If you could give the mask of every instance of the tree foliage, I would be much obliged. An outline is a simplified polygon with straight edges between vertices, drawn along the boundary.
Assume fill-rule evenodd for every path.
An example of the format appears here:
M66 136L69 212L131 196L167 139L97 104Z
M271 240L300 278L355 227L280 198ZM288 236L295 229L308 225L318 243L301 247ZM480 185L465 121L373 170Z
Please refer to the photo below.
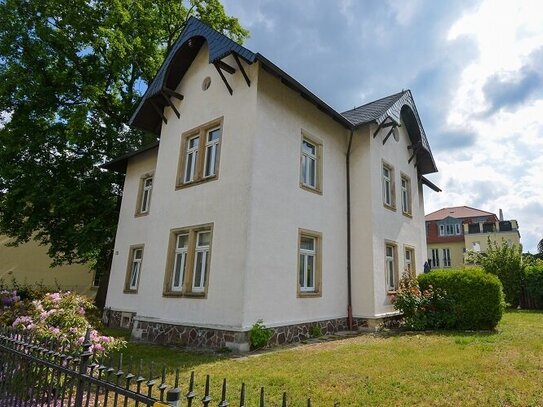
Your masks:
M500 243L492 241L488 238L488 249L483 253L470 252L470 257L474 263L479 264L485 271L495 275L499 278L503 286L506 302L511 306L515 307L519 305L524 273L524 269L522 253L522 247L516 244L511 245L504 241Z
M135 104L158 69L169 49L179 35L189 15L193 15L240 43L249 33L240 26L237 19L227 16L219 0L163 0L156 2L145 0L75 0L68 2L61 0L28 1L4 0L0 2L0 163L0 233L9 235L17 245L33 238L47 246L54 264L92 261L97 268L105 268L107 253L111 251L118 217L117 198L121 192L121 178L116 174L100 170L99 165L129 150L151 141L150 137L126 126Z

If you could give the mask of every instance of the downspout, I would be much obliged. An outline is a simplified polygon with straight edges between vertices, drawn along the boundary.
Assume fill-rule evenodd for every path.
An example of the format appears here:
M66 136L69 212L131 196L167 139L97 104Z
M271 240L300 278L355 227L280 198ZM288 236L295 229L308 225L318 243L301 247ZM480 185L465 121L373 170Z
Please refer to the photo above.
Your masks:
M350 193L350 154L354 130L351 128L346 158L346 181L347 203L347 277L348 293L347 316L348 329L353 330L352 298L351 271L351 216Z

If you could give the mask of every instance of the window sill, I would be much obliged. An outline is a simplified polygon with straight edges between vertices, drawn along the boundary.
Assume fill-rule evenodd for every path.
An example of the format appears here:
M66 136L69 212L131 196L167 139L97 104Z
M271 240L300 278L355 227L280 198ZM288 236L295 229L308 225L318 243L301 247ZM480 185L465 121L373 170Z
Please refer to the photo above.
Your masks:
M385 203L383 203L384 208L385 208L392 211L396 212L396 207L394 206L389 205Z
M149 215L149 211L143 213L141 212L139 212L135 213L134 217L138 218L139 217L143 217Z
M397 291L395 290L393 291L387 291L387 296L389 296L396 295L397 293Z
M312 187L302 183L300 183L300 188L307 191L320 195L323 195L322 190L321 188Z
M178 298L206 298L206 293L202 292L203 293L183 292L175 292L170 291L166 292L163 292L163 297Z
M205 183L216 180L218 180L218 174L215 175L210 177L203 178L189 182L183 183L177 183L175 189L176 190L184 189L187 188Z
M412 213L404 212L401 213L404 215L404 216L412 219L413 217Z
M311 298L322 297L322 293L317 291L313 292L300 292L299 290L298 294L298 298Z
M136 289L124 289L123 292L125 294L137 294L138 292L138 290Z

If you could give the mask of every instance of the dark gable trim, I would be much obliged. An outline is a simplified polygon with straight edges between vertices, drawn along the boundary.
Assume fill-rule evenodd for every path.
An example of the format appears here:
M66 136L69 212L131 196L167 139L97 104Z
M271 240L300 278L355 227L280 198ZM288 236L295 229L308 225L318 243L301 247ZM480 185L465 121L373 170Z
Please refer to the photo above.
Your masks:
M143 147L139 149L125 154L119 157L100 166L100 168L124 174L126 173L126 171L129 159L130 159L143 153L153 149L158 148L159 144L159 140Z
M436 192L442 192L442 190L437 186L425 177L423 176L420 177L422 184L427 186Z

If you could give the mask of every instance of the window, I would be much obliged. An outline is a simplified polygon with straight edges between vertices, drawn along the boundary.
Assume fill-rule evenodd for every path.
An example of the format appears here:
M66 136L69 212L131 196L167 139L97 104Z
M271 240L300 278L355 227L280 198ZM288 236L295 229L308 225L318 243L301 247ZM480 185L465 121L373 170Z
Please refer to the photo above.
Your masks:
M440 224L439 227L439 232L440 236L449 236L460 235L462 230L461 225L460 223L456 223L452 224Z
M322 192L322 162L321 158L322 152L322 144L303 132L302 134L301 149L300 174L300 186L305 189L315 192Z
M416 276L415 261L415 253L414 249L410 247L406 247L404 251L404 272L409 275L412 276Z
M147 173L141 177L138 195L138 201L135 215L140 216L147 215L149 212L152 192L153 184L153 174Z
M299 230L299 249L298 272L298 296L313 296L321 294L320 286L321 276L321 233L304 230Z
M138 292L137 291L142 268L143 254L143 245L138 245L136 246L131 246L130 248L125 285L125 292L132 293Z
M182 138L180 160L178 174L177 188L193 185L206 181L218 178L219 167L220 149L222 134L222 117L190 131L184 134Z
M411 186L410 179L406 175L402 174L401 179L401 196L402 214L410 216L412 212L411 193Z
M448 248L444 248L443 251L443 267L451 267L450 249Z
M383 194L383 203L387 208L395 209L394 183L394 171L392 167L387 164L383 163L382 172Z
M208 224L179 229L171 230L169 255L167 263L164 287L164 295L173 296L205 296L208 284L210 264L212 233L212 225Z
M440 266L439 255L439 250L437 249L431 249L431 257L429 260L429 264L430 264L432 268L437 268Z
M395 292L398 287L398 278L397 259L396 251L397 249L395 244L387 243L385 246L385 272L386 284L387 292Z

